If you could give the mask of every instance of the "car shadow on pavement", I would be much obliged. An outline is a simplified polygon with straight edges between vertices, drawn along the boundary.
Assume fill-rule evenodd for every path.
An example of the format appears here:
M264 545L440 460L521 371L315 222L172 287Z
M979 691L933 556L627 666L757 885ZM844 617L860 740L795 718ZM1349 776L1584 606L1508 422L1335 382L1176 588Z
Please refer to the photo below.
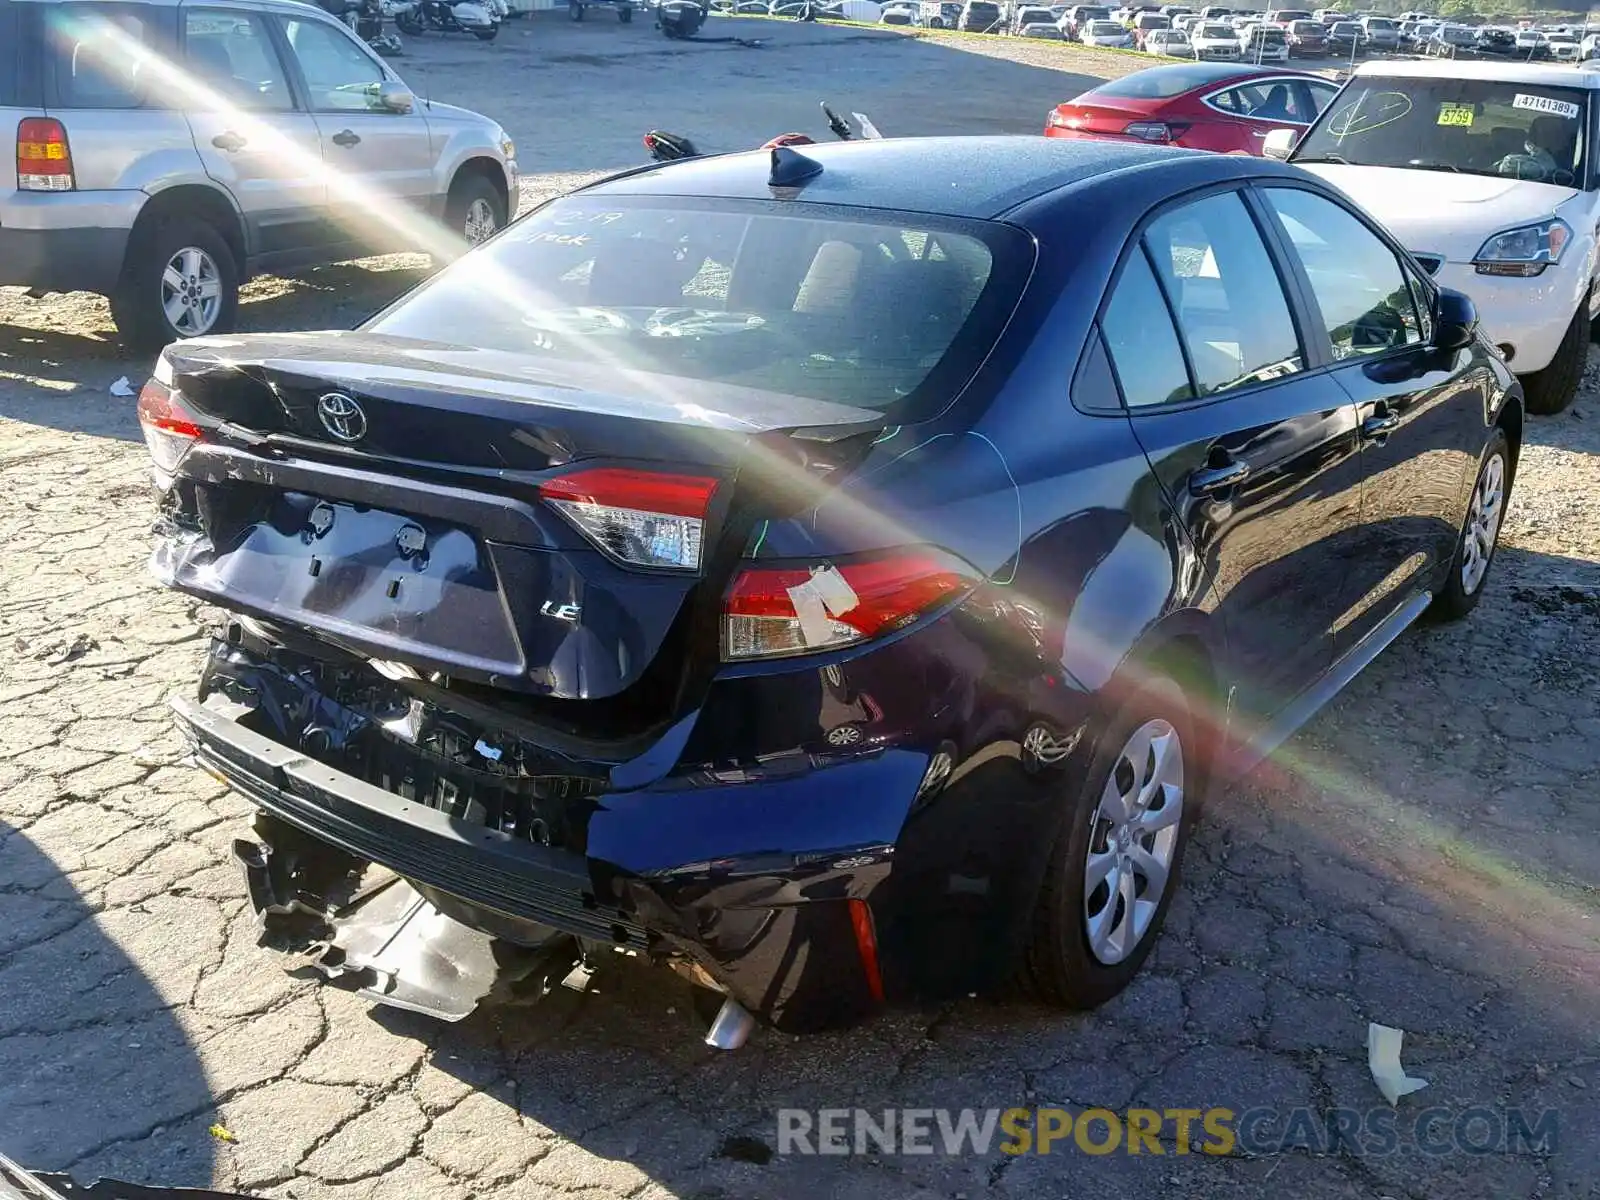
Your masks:
M34 1171L62 1170L113 1143L168 1131L132 1169L143 1182L206 1187L212 1181L212 1139L202 1133L211 1120L212 1091L198 1054L175 1008L189 999L143 974L123 946L135 947L141 957L157 943L182 942L180 914L154 903L109 907L86 898L78 888L104 886L109 873L93 865L96 849L86 844L77 862L56 862L36 847L24 830L0 821L0 1152ZM201 1136L183 1136L186 1126L197 1126Z
M70 298L80 311L86 303L97 306L101 318L70 332L48 325L52 304L69 298L49 297L36 314L21 309L10 316L28 323L5 323L6 312L0 307L0 417L69 432L139 441L141 437L134 414L135 397L150 368L154 356L130 351L120 343L103 302L79 295ZM264 277L251 282L241 297L239 332L352 328L429 276L434 268L419 255L394 255L331 265L286 278ZM128 395L117 396L108 389L125 378Z
M1600 1073L1592 1032L1600 1026L1600 814L1594 807L1600 704L1588 676L1600 599L1572 581L1569 560L1504 549L1482 606L1465 623L1415 627L1268 763L1214 799L1194 842L1167 928L1142 973L1122 996L1093 1014L1053 1012L1018 1000L970 998L932 1009L894 1011L855 1030L796 1039L763 1029L731 1055L704 1047L687 990L668 974L625 965L597 976L598 994L555 993L532 1007L487 1009L443 1031L431 1063L476 1092L465 1111L429 1132L441 1146L458 1121L497 1141L496 1171L558 1189L588 1184L622 1195L652 1181L676 1195L793 1197L967 1193L1040 1194L1072 1174L1118 1195L1235 1193L1266 1197L1401 1194L1498 1197L1531 1194L1542 1177L1550 1195L1577 1200L1600 1174L1600 1133L1590 1115ZM1246 1156L1176 1155L1171 1125L1162 1130L1166 1156L1085 1155L1068 1144L1055 1155L777 1156L779 1109L1031 1107L1273 1110ZM1429 1087L1391 1110L1374 1085L1365 1059L1368 1021L1405 1030L1404 1065ZM1331 1144L1333 1109L1356 1114L1356 1141Z

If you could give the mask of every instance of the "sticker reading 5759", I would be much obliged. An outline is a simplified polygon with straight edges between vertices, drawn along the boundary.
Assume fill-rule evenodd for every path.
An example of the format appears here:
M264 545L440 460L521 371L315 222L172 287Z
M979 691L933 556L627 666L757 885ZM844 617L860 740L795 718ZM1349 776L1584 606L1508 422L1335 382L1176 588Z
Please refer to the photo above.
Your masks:
M1576 103L1549 97L1518 93L1514 95L1512 108L1529 110L1558 116L1568 119L1577 119L1581 111L1580 105Z

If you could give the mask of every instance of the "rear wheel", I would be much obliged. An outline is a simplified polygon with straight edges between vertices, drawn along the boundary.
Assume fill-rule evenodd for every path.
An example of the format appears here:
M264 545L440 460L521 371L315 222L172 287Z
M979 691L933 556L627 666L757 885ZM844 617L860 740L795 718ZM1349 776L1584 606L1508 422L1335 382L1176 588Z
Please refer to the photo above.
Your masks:
M1106 727L1099 751L1080 785L1076 786L1041 889L1025 966L1025 982L1046 1002L1079 1009L1099 1006L1123 990L1137 973L1155 941L1177 887L1183 854L1198 810L1200 770L1189 707L1183 692L1171 679L1155 675Z
M574 0L569 1L569 16L571 20L575 22L584 20L584 5Z
M633 7L625 5L619 9L618 15L620 23L631 23L633 19Z
M1587 360L1589 329L1585 306L1581 306L1568 327L1550 364L1541 370L1521 376L1526 410L1533 414L1552 415L1565 410L1575 398Z
M421 36L425 30L425 22L419 7L399 13L394 18L396 28L409 36Z
M152 351L176 340L232 331L237 314L239 275L234 256L217 229L195 217L177 216L164 219L133 245L120 283L110 299L113 319L130 348Z
M499 27L497 23L485 28L473 29L474 36L479 40L486 41L493 41L497 36Z

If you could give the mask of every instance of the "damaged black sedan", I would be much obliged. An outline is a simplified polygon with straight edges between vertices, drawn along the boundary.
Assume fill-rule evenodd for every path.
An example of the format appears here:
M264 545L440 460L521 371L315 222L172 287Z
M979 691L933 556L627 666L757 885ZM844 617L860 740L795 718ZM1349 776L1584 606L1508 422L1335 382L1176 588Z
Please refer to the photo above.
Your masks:
M494 994L536 996L627 956L679 971L720 1008L707 1040L736 1046L758 1018L796 1031L854 1020L896 999L980 990L1019 974L1045 1000L1079 1008L1105 1002L1133 978L1161 928L1202 799L1281 742L1423 612L1464 616L1484 591L1523 424L1516 382L1476 331L1471 302L1435 283L1339 192L1282 163L1134 146L1019 138L880 141L699 159L620 175L545 205L352 332L208 338L169 346L138 403L162 499L154 572L163 583L226 609L195 697L174 706L201 764L258 806L255 836L236 847L266 929L330 978L383 1001L455 1019Z

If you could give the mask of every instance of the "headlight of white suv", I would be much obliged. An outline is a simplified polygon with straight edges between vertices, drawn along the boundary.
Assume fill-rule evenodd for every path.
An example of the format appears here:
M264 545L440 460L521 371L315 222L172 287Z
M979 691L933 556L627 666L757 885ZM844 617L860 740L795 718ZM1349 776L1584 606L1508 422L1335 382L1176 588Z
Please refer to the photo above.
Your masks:
M1558 262L1563 249L1572 237L1572 230L1562 219L1556 218L1547 221L1502 232L1492 236L1479 248L1473 259L1478 274L1530 277L1540 275L1548 265Z

